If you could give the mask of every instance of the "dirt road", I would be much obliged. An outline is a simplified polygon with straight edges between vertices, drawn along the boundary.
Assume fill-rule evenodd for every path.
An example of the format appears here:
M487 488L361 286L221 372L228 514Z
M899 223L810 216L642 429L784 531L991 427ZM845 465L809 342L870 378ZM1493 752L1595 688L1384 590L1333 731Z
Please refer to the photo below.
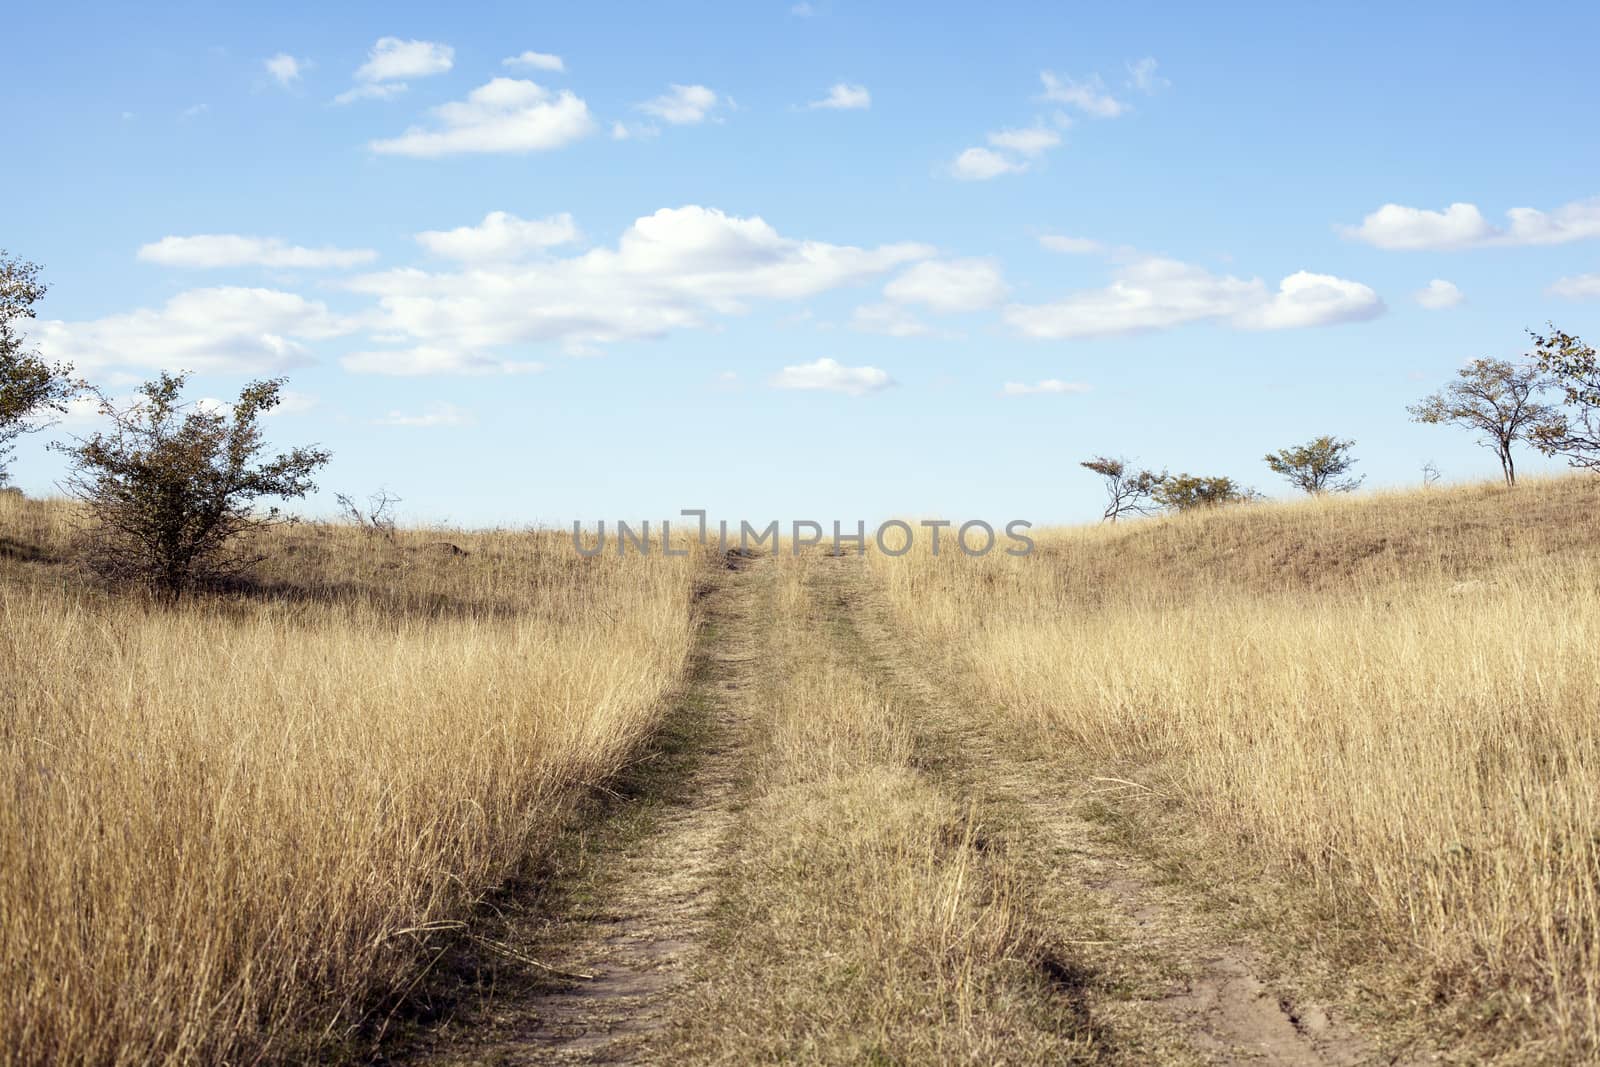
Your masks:
M392 1058L442 1063L803 1062L1014 1062L1363 1064L1396 1062L1331 1007L1302 999L1276 963L1236 939L1081 812L1097 785L1068 779L1001 732L1002 718L963 702L930 653L901 640L869 568L859 556L815 557L796 563L730 558L703 600L705 620L691 680L666 719L660 742L596 815L575 830L550 884L504 900L492 921L468 937L452 973L475 976L451 990L438 1020L416 1027ZM774 804L813 806L886 782L932 812L963 812L952 838L920 853L894 838L895 872L846 872L874 886L860 891L826 862L831 841L805 841L806 833L852 834L879 809L866 804L844 823L813 820L775 831ZM783 774L776 707L821 671L887 710L876 754L835 752L838 775L776 789L767 779ZM970 925L1006 923L989 956L971 950L954 969L942 943L930 970L898 964L863 992L851 984L878 954L907 953L880 915L888 875L914 865L931 881L895 884L955 886L948 908L969 907ZM774 903L812 895L828 910L784 912ZM791 942L778 916L817 929ZM839 998L871 999L871 1010L837 1012ZM948 1041L908 1039L942 1024L952 1028ZM829 745L851 744L848 730L827 735ZM849 865L870 867L883 848ZM904 997L880 986L906 982Z

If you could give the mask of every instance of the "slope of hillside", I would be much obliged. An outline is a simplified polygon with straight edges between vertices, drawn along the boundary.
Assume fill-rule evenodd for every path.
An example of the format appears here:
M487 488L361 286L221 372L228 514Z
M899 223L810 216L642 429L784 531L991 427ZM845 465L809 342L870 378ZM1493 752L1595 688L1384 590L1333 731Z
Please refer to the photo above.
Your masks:
M1031 558L912 555L875 561L908 629L939 647L972 696L1059 760L1062 774L1104 778L1106 816L1186 864L1228 900L1282 913L1281 926L1349 965L1379 958L1393 964L1367 976L1373 1002L1391 1008L1414 998L1405 981L1424 980L1424 1001L1448 1003L1485 1055L1517 1045L1544 1060L1593 1054L1600 1038L1600 688L1600 479L1565 478L1529 483L1512 492L1484 486L1248 507L1044 535Z

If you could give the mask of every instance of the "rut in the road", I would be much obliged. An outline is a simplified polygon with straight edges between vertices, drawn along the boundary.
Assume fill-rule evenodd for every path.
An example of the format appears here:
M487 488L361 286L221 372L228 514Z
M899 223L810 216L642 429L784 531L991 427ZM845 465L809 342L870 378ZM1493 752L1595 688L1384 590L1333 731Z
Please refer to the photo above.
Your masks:
M668 1006L704 946L715 881L731 823L738 780L746 759L748 710L744 703L758 649L751 637L749 584L727 570L712 582L700 605L705 617L689 683L669 714L659 743L607 814L571 849L577 853L553 890L557 897L502 901L503 922L490 937L472 939L470 967L484 971L471 995L458 996L447 1021L422 1037L401 1059L430 1063L559 1064L637 1062L648 1057L648 1042L668 1017Z
M862 557L831 558L825 571L843 631L857 644L857 654L925 716L928 730L938 739L928 759L984 805L1020 818L1037 844L1040 876L1056 884L1049 890L1064 926L1080 926L1087 907L1106 925L1105 935L1083 948L1092 966L1124 975L1132 994L1120 1005L1102 996L1098 1009L1102 1018L1119 1019L1163 1059L1195 1056L1211 1062L1258 1062L1336 1066L1391 1061L1352 1025L1321 1005L1292 998L1275 985L1258 953L1234 942L1159 881L1152 873L1078 813L1084 805L1083 786L1063 780L1042 762L1021 756L981 711L965 705L936 681L938 670L894 634L892 612ZM1160 985L1137 973L1137 964Z

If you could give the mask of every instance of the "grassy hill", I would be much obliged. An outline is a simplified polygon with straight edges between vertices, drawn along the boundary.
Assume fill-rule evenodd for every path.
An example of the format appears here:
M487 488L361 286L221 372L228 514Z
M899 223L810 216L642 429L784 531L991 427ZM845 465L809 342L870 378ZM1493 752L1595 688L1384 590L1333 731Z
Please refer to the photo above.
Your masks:
M1306 941L1336 946L1346 962L1384 960L1393 966L1368 975L1374 1000L1411 1001L1405 982L1423 981L1424 1001L1455 1005L1461 1026L1497 1047L1515 1043L1553 1059L1600 1046L1600 579L1600 478L1533 480L1513 491L1481 486L1259 505L1045 534L1031 558L912 555L876 561L910 631L940 647L975 699L988 701L1061 761L1062 772L1120 778L1107 803L1133 832L1160 839L1235 903L1249 897Z

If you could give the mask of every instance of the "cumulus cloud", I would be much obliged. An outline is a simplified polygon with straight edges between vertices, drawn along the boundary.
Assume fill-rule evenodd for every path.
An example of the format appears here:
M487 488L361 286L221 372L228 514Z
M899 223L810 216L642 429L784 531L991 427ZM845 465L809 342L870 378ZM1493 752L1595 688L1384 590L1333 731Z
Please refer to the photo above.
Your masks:
M937 313L956 313L976 311L997 306L1005 299L1008 289L998 265L993 259L925 260L913 266L885 286L884 295L896 303L920 305Z
M502 66L517 67L535 70L560 73L566 71L562 56L532 51L525 51L517 55L502 59Z
M1017 382L1007 382L1002 386L1001 395L1009 397L1048 394L1080 394L1089 392L1092 386L1082 383L1069 382L1057 379L1044 379L1032 384Z
M354 333L360 323L334 314L323 304L286 292L262 288L220 287L185 291L171 298L160 309L143 309L80 322L46 321L39 324L34 338L49 358L69 361L81 370L125 366L214 371L274 372L313 362L309 343Z
M282 87L289 88L298 81L309 64L286 53L279 53L264 60L264 67L268 74Z
M356 81L369 83L393 81L435 75L452 70L454 51L450 46L422 40L405 40L395 37L383 37L376 42L369 53L368 60L355 73Z
M1548 213L1534 208L1512 208L1506 214L1506 224L1497 226L1490 223L1475 204L1457 202L1440 211L1388 203L1366 216L1359 226L1338 227L1346 237L1388 250L1442 250L1491 246L1552 245L1600 237L1600 197L1570 202Z
M589 135L596 128L586 103L568 90L556 94L530 81L497 77L469 93L465 100L448 103L431 110L437 122L434 129L413 126L399 137L371 142L370 148L377 153L426 158L468 153L524 153L558 148Z
M378 298L382 330L409 348L361 353L345 363L350 369L405 373L497 367L500 347L554 342L579 353L616 341L661 337L675 330L706 327L715 316L741 314L752 300L800 300L830 289L864 282L934 253L927 245L904 243L865 248L784 237L760 217L742 218L697 205L663 210L636 220L622 235L615 248L597 248L565 258L539 258L526 263L481 264L459 271L390 270L352 279L346 287Z
M355 267L375 261L378 253L369 249L345 249L329 246L314 248L288 244L280 239L228 234L202 234L190 236L168 236L140 247L137 253L138 260L173 267L209 269L230 267L257 266L278 269L318 269Z
M479 225L459 227L448 231L424 231L416 235L416 240L432 253L448 258L471 262L511 261L544 249L577 241L581 236L571 214L562 213L541 219L522 219L503 211L488 213Z
M1057 131L1044 126L1034 126L1029 128L1001 130L989 134L987 138L989 144L997 148L1010 150L1027 157L1035 157L1047 150L1061 145L1061 137Z
M852 328L865 332L894 337L917 337L930 335L933 331L913 314L903 307L888 302L859 306L853 313L851 322Z
M450 403L434 404L422 414L409 414L396 410L391 411L381 418L373 420L375 424L388 426L414 428L429 428L469 426L475 424L475 418L469 411Z
M706 86L670 84L667 93L638 105L638 109L673 125L688 125L702 123L721 101L718 95Z
M1464 296L1457 286L1447 280L1433 279L1423 288L1414 293L1413 298L1420 306L1432 310L1447 309L1458 305L1463 302Z
M810 102L807 107L811 109L829 109L844 110L869 108L871 103L870 92L863 86L838 83L830 88L828 95L821 99Z
M1057 301L1038 305L1012 304L1003 313L1006 323L1021 335L1038 339L1060 339L1101 336L1167 329L1195 321L1221 321L1243 329L1282 329L1357 321L1381 315L1386 308L1375 292L1365 285L1332 276L1301 271L1282 279L1276 292L1270 292L1260 280L1215 275L1201 267L1164 257L1142 257L1121 265L1109 287L1072 293Z
M1130 107L1109 94L1098 75L1081 81L1062 77L1047 71L1041 73L1040 78L1044 88L1042 99L1064 105L1092 118L1113 118L1123 115Z
M1301 270L1281 280L1277 292L1266 302L1239 312L1233 316L1233 323L1241 328L1267 330L1299 328L1367 320L1383 314L1387 308L1374 290L1363 284L1334 276Z
M1570 299L1600 299L1600 274L1585 274L1561 278L1550 287L1549 292L1553 295Z
M829 391L858 396L888 388L894 383L886 371L872 366L848 367L826 356L811 363L784 367L772 380L773 386L780 389Z
M1060 134L1056 130L1040 125L1031 127L998 130L987 134L987 142L991 147L969 147L957 156L950 169L953 176L963 180L984 180L1028 170L1032 161L1061 144Z
M986 180L1012 173L1019 173L1027 169L1026 163L986 148L970 147L959 154L951 165L951 173L956 178L969 181Z
M453 47L432 42L386 37L379 39L369 52L368 59L355 73L356 85L335 97L334 104L348 104L360 100L393 98L407 91L409 85L404 79L431 76L449 71L453 65Z

